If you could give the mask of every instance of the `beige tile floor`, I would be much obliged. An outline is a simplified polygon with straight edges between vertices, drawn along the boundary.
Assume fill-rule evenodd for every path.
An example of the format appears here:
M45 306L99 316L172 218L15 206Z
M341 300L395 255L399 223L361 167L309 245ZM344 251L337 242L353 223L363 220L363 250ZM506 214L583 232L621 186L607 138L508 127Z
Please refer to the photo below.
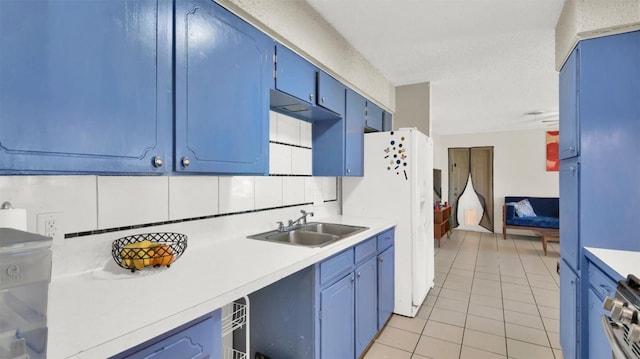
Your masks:
M454 231L450 239L443 238L435 253L435 286L430 292L415 319L394 315L366 354L363 359L421 359L425 358L442 359L480 359L503 358L562 359L559 342L559 277L556 273L556 263L559 258L558 243L550 243L546 257L543 253L541 240L536 237L510 235L504 241L501 234Z

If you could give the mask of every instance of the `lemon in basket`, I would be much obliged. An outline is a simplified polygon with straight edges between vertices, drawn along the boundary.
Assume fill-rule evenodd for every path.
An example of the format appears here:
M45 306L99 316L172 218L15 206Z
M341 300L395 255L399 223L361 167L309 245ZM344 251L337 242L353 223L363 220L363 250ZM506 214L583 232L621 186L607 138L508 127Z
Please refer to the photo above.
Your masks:
M153 265L155 252L155 248L159 246L159 245L148 240L142 240L144 241L127 244L120 253L123 265L129 268L141 269L147 266Z

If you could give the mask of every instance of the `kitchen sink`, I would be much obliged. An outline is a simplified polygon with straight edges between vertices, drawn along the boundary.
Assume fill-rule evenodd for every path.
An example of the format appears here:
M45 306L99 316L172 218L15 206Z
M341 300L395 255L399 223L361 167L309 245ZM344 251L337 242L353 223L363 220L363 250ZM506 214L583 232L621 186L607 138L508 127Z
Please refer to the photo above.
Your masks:
M314 222L293 227L292 229L283 231L275 230L254 235L249 236L247 238L288 244L312 247L321 247L363 231L369 228L364 227L327 223Z

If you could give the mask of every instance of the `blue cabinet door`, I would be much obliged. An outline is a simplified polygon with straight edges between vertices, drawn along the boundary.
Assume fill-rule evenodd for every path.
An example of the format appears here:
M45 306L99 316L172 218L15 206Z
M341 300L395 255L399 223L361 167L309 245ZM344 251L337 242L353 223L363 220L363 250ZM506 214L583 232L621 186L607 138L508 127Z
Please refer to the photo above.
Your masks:
M368 130L375 131L382 131L383 127L383 109L378 106L370 101L367 101L367 105L366 126Z
M392 114L388 112L385 111L383 115L383 120L382 131L391 131L392 129L393 121Z
M0 1L0 169L6 173L43 172L57 173L76 172L162 173L171 169L172 89L172 2L167 0L147 1L126 0L64 1L31 0L27 1Z
M158 338L150 343L146 343L114 357L111 359L175 359L179 358L184 359L222 359L221 335L221 311L217 310L195 324L190 324L184 327L179 328Z
M559 176L559 182L560 198L559 202L560 216L560 236L562 240L560 243L560 251L562 258L568 262L574 269L579 269L579 258L581 246L580 241L581 234L579 217L580 215L580 169L578 157L561 161Z
M317 88L317 104L338 114L344 115L345 111L345 93L346 87L337 80L325 73L326 72L318 71Z
M345 160L345 174L348 176L364 176L364 130L366 118L366 99L351 89L347 89L346 102L345 129L346 133Z
M585 329L588 333L586 336L586 342L588 353L585 353L586 357L594 359L611 357L611 349L601 324L601 316L606 313L603 309L603 300L596 295L592 288L589 288L587 297L588 325L585 325Z
M180 0L176 2L175 85L176 89L175 158L175 170L193 172L259 174L268 173L269 113L269 94L272 78L274 42L258 30L210 0Z
M320 293L320 308L321 312L320 325L320 357L323 359L354 358L354 274L352 273L337 282Z
M393 312L394 306L394 248L393 246L380 253L377 258L378 262L378 330L381 330Z
M638 140L640 132L640 31L582 41L580 47L580 135L582 139L580 146L580 196L581 246L640 251L640 241L629 239L636 237L640 227L637 215L640 211L640 187L637 179L640 174L640 161L634 160L640 157L640 146Z
M559 144L559 158L564 159L574 157L579 154L579 129L578 106L578 81L579 55L579 48L576 48L571 54L560 71L559 80L559 101L560 105L559 122L560 137Z
M378 306L378 292L377 284L378 280L377 265L377 258L373 257L357 268L355 271L356 280L355 285L355 357L358 358L369 344L376 334L378 330L377 322Z
M315 104L316 84L316 72L317 70L315 66L284 46L278 45L276 50L277 55L275 87L279 90L304 101L311 104Z
M579 338L580 319L579 312L578 290L579 286L578 277L564 260L560 260L560 342L562 349L564 358L571 359L579 359L579 347L580 345Z

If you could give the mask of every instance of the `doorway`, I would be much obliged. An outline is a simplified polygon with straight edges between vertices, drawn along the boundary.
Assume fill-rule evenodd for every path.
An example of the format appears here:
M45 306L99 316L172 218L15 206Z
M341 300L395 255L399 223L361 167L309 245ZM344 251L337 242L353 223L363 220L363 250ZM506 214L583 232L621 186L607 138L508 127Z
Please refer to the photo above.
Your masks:
M448 182L448 199L452 209L452 226L459 229L494 232L494 207L493 184L493 145L484 147L454 148L448 148L449 171Z

